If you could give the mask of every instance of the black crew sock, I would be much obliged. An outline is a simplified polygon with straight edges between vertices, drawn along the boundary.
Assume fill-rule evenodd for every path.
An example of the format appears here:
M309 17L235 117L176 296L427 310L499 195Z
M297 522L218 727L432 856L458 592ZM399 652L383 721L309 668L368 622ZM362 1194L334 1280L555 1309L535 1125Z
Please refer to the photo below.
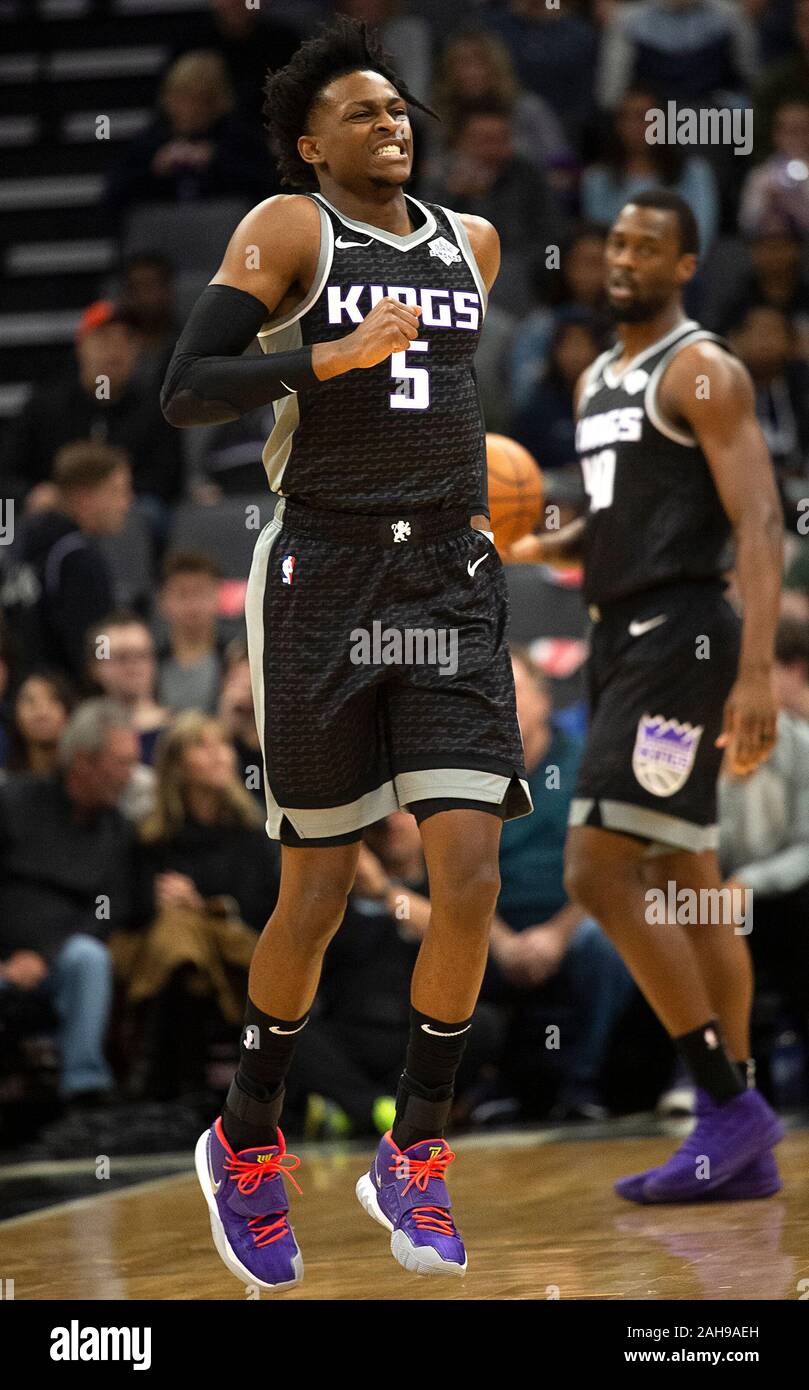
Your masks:
M728 1055L723 1042L718 1020L710 1019L705 1024L689 1033L673 1039L696 1084L704 1090L720 1105L733 1099L746 1089L746 1084L742 1082L739 1071Z
M277 1131L283 1100L283 1085L299 1035L307 1021L308 1015L296 1021L283 1020L263 1013L248 997L241 1040L239 1066L223 1110L223 1128L228 1141L236 1153L245 1148L274 1145L278 1142Z
M403 1150L420 1140L441 1136L449 1118L455 1077L471 1029L471 1019L456 1023L445 1023L410 1009L410 1033L405 1070L401 1077L396 1100L396 1114L392 1131L393 1142Z

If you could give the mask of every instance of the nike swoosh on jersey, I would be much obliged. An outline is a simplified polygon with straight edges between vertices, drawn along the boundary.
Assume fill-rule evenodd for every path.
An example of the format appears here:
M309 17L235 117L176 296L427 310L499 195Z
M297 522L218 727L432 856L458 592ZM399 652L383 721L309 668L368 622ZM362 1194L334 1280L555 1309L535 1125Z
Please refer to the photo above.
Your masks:
M209 1175L214 1195L217 1195L222 1185L222 1180L217 1181L215 1180L210 1157L210 1139L209 1141L207 1151L207 1156Z
M429 1024L422 1024L421 1029L429 1034L436 1036L445 1037L459 1036L467 1031L471 1028L471 1023L462 1029L455 1032L445 1032L438 1030L433 1030Z
M484 561L489 558L488 554L485 554L477 559L474 563L469 561L467 565L468 575L473 576L477 567Z
M308 1017L298 1028L289 1030L279 1028L278 1026L271 1025L269 1029L272 1033L282 1035L290 1035L295 1034L301 1031L308 1021Z
M338 236L335 241L335 244L337 248L343 249L351 247L366 247L370 245L373 239L372 237L366 241L351 241L345 240L342 236Z
M663 614L648 620L640 621L634 620L630 622L628 630L631 636L636 637L658 626L667 620L667 615Z

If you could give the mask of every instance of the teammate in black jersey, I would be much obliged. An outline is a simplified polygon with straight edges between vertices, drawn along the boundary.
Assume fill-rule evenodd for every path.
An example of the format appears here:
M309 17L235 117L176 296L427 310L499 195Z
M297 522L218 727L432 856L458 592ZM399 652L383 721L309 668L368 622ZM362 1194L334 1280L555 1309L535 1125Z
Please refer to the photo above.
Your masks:
M489 928L498 892L498 849L502 819L530 812L505 634L507 602L503 569L486 529L485 444L472 359L488 294L499 267L499 236L485 220L422 204L403 193L414 160L407 92L364 27L345 21L303 45L286 69L268 78L266 111L286 181L306 191L261 202L237 228L218 273L194 309L169 366L162 397L166 418L182 426L229 420L272 399L277 422L263 454L271 486L282 498L257 543L246 603L253 688L266 772L268 832L283 842L279 902L258 943L251 971L240 1064L221 1119L198 1141L197 1164L218 1251L236 1276L273 1290L294 1283L303 1274L300 1253L287 1221L283 1173L296 1166L278 1129L286 1071L317 989L324 950L340 922L354 878L362 829L399 806L410 807L419 821L429 874L432 916L413 975L410 1041L393 1124L356 1192L365 1209L391 1232L391 1250L404 1267L423 1273L463 1273L467 1258L451 1214L444 1173L453 1156L442 1135L486 960ZM256 336L266 355L241 356Z
M724 750L730 775L745 777L768 758L776 738L776 707L771 681L782 566L782 517L768 451L755 417L753 392L747 372L720 342L684 315L680 292L696 270L697 232L692 210L675 194L650 191L624 206L609 234L606 253L608 295L618 324L619 343L585 372L577 386L578 444L590 506L587 516L554 535L527 538L513 546L513 559L532 563L583 553L585 595L594 621L589 671L591 722L572 807L566 853L568 894L601 922L688 1065L697 1084L698 1127L664 1166L618 1182L619 1195L638 1202L749 1198L769 1195L781 1186L771 1148L781 1135L780 1123L753 1085L748 1028L753 986L747 943L752 905L741 884L723 885L717 858L716 783ZM744 623L724 597L725 543L732 532Z

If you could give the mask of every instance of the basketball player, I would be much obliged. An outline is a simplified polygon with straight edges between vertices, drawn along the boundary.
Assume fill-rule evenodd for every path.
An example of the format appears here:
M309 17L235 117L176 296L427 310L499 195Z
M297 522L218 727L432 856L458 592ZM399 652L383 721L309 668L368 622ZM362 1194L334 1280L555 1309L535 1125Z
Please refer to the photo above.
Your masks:
M608 297L618 323L619 342L584 373L577 386L577 441L589 503L588 515L553 535L524 538L512 547L511 559L538 562L584 553L584 593L593 623L589 676L591 719L571 812L565 860L567 892L603 925L692 1072L698 1093L698 1125L677 1153L660 1168L619 1181L618 1194L638 1203L763 1197L781 1187L771 1147L781 1138L781 1124L753 1085L749 1034L752 976L742 917L748 905L725 896L722 922L656 921L649 889L720 890L723 884L717 860L716 784L724 749L730 773L744 777L769 756L776 736L776 708L771 681L782 566L782 519L770 459L757 422L749 374L717 338L684 315L680 293L697 269L698 232L690 206L670 192L641 193L623 208L609 234L606 251ZM744 614L742 625L723 593L722 555L732 531Z
M498 850L502 820L530 812L505 634L507 603L503 569L486 527L485 445L472 361L489 292L499 266L498 236L487 222L421 203L403 192L414 160L408 105L417 105L363 25L343 21L303 44L286 68L267 79L265 112L286 182L307 191L264 200L237 227L219 271L192 311L169 367L161 399L168 420L182 426L230 420L272 399L276 422L262 456L271 487L281 499L256 544L246 603L252 681L265 770L268 833L282 844L281 895L253 956L239 1067L220 1119L198 1141L197 1165L219 1254L236 1276L267 1289L285 1288L302 1278L301 1256L289 1223L282 1175L297 1167L278 1129L286 1071L317 990L323 954L343 915L364 828L400 806L411 809L419 823L430 880L432 915L413 976L410 1039L392 1127L356 1192L365 1209L390 1231L392 1253L404 1267L422 1273L463 1274L467 1257L451 1213L445 1173L454 1156L444 1137L456 1072L471 1026L498 888ZM241 356L256 336L265 356Z

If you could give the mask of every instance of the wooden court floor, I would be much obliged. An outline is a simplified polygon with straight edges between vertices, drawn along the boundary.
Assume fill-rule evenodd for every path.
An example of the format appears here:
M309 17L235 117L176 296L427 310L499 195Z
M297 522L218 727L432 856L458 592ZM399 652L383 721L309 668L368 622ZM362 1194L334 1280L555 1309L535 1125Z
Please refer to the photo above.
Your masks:
M457 1140L458 1161L449 1172L453 1198L470 1254L466 1279L425 1279L405 1273L390 1257L387 1233L363 1213L352 1190L367 1156L358 1150L324 1153L303 1146L300 1177L305 1196L292 1195L292 1213L306 1268L304 1283L276 1299L474 1299L798 1300L809 1288L809 1130L790 1132L778 1149L785 1186L781 1195L759 1202L642 1208L618 1200L610 1189L616 1177L660 1162L674 1148L672 1138L617 1138L562 1143L545 1133ZM15 1299L229 1300L245 1298L245 1291L220 1262L210 1240L207 1209L191 1172L87 1198L0 1224L0 1272L14 1281Z

